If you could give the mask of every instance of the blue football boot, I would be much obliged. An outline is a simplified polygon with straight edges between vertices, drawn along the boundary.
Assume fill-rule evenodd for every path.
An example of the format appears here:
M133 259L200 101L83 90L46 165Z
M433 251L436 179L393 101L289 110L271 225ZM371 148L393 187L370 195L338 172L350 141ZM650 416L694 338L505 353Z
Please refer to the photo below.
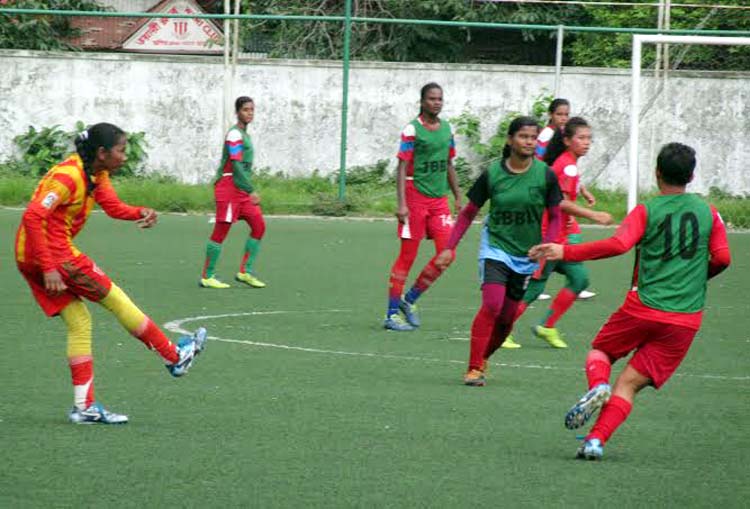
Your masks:
M609 384L599 384L587 392L565 415L565 427L568 429L576 429L581 427L609 400L611 393L611 388Z
M71 410L68 416L70 422L77 424L124 424L128 422L128 416L114 413L105 409L103 405L97 402L93 402L88 408L82 410L76 407Z
M399 331L413 331L414 327L405 321L397 312L386 317L384 321L384 328L388 330Z
M590 460L601 460L603 456L603 445L599 439L594 438L584 441L577 451L576 458Z
M179 339L177 348L179 359L175 364L167 364L166 367L173 377L180 377L186 374L193 362L196 356L205 349L207 338L207 332L205 328L199 327L192 336L184 336Z
M405 299L401 299L399 304L399 308L406 318L406 320L411 326L415 328L419 327L421 323L416 303L408 303Z

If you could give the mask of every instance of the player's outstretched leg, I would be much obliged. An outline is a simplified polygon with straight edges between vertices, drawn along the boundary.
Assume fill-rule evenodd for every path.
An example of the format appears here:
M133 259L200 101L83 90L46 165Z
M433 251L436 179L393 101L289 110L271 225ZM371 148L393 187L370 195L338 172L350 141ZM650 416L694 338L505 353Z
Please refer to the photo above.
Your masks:
M166 368L173 377L180 377L186 374L191 366L196 356L202 352L205 348L207 339L207 332L205 328L201 327L196 330L191 336L184 336L179 339L177 347L179 358L178 362L166 364Z
M608 401L611 395L611 386L605 382L594 387L581 397L577 403L566 413L564 422L567 429L576 429L581 427L587 423L595 413L601 409L604 404Z

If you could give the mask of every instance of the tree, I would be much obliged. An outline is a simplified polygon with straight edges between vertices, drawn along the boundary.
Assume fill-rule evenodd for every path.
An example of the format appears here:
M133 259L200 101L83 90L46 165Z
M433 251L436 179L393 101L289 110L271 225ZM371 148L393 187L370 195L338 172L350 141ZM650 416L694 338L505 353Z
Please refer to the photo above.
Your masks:
M77 49L65 41L78 35L78 31L71 26L71 18L63 16L23 15L0 13L0 48L39 50L72 50ZM103 7L94 0L54 0L46 1L24 0L8 0L2 6L7 7L30 9L102 11Z
M632 34L599 34L589 33L575 35L573 44L568 47L568 54L575 65L617 67L630 67ZM692 46L683 48L673 53L672 66L677 62L680 69L722 70L750 70L750 49L746 46ZM739 30L750 30L750 16L747 11L715 8L691 8L671 8L671 29ZM587 7L586 11L590 19L590 24L595 26L657 28L657 9L650 7L619 8ZM643 56L644 66L653 65L655 57L655 47L647 44L644 48ZM747 0L721 0L722 5L747 5Z

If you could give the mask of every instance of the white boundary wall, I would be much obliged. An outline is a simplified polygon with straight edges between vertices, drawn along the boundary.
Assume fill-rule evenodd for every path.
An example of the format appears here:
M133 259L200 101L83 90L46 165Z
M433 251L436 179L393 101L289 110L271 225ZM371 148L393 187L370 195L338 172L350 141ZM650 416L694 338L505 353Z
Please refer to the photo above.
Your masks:
M222 57L36 52L0 49L0 162L13 154L12 138L31 126L40 127L58 124L69 130L78 119L88 123L109 121L131 131L145 131L150 145L148 169L175 175L185 182L202 182L212 178L220 157L223 76ZM380 159L394 160L400 129L417 113L419 88L428 81L437 81L445 88L445 119L467 110L479 116L487 138L507 111L527 111L535 95L554 88L554 67L356 62L352 66L350 84L348 165L368 165ZM237 95L248 94L256 99L256 120L250 129L256 148L257 166L292 174L308 174L317 169L326 174L338 168L340 130L341 64L333 61L241 60L233 86ZM750 172L744 172L750 128L750 73L676 73L672 73L664 105L652 108L639 125L642 133L656 126L655 135L641 136L641 186L653 186L653 172L643 171L662 143L679 140L697 148L701 166L693 189L701 191L715 185L750 194ZM595 145L581 165L585 182L595 179L597 186L626 188L628 184L627 144L631 81L628 70L566 68L562 76L561 95L572 101L574 114L585 116L594 126ZM467 147L458 139L458 155L467 155Z

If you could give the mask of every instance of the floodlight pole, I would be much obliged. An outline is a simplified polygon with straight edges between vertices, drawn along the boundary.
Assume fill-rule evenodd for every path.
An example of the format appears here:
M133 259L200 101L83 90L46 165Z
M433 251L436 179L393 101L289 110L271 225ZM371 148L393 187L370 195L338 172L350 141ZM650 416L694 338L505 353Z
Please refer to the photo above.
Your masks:
M345 197L346 165L348 112L349 73L350 63L350 50L351 28L352 24L351 17L351 8L352 0L346 0L345 7L344 37L343 54L342 102L341 113L341 131L340 154L339 187L339 200L343 201Z

